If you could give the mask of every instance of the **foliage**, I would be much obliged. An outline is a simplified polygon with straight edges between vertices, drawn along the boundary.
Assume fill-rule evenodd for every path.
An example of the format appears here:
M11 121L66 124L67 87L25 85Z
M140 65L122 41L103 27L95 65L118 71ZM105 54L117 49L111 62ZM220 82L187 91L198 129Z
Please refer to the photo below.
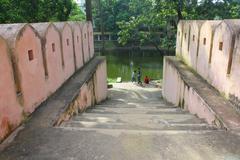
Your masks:
M67 20L76 21L80 21L85 19L85 16L83 12L80 8L76 3L73 3L72 10L69 16L69 19Z
M101 0L101 7L104 12L102 17L103 21L104 30L107 31L118 33L119 37L119 43L123 45L144 45L149 44L153 45L158 49L162 48L167 49L173 49L175 46L175 39L177 24L180 19L217 19L240 18L240 0L170 0L141 0L141 4L139 0ZM95 5L94 14L96 19L95 23L97 31L100 28L100 21L99 6Z
M71 0L0 0L0 23L11 23L30 22L28 23L34 22L55 21L65 21L70 19L71 20L79 20L83 19L84 15L80 10L76 3Z

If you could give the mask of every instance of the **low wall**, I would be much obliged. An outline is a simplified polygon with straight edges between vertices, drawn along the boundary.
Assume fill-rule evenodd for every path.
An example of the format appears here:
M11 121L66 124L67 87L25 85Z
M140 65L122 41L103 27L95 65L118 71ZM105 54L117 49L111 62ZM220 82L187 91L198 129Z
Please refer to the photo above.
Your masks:
M59 126L63 121L67 121L75 114L77 114L83 112L88 108L103 101L107 98L107 87L106 64L106 60L105 60L100 63L97 66L96 70L87 78L86 82L83 83L80 89L77 94L73 97L73 99L65 109L65 111L61 114L57 120L54 125Z
M201 118L206 120L209 124L217 126L220 128L233 129L238 129L240 126L240 117L238 113L233 109L233 105L231 103L221 96L219 92L205 81L202 77L195 73L177 57L164 57L163 91L163 95L166 100L196 115Z
M177 41L176 50L176 55L190 67L199 74L220 92L224 97L228 99L240 110L240 88L239 77L240 73L239 69L240 65L239 57L240 45L240 20L237 19L233 20L229 20L225 20L217 21L199 21L195 20L187 21L189 20L180 21L178 27Z
M0 142L6 137L32 113L50 96L64 84L73 74L82 69L94 58L92 26L91 22L59 22L53 23L48 22L44 23L40 23L28 24L24 23L20 24L4 24L0 25L0 48L2 49L0 53L1 63L7 69L3 70L0 69L1 78L0 87L2 93L0 99ZM81 103L87 103L83 106L88 106L106 98L106 66L103 62L93 73L95 73L92 79L92 82L82 86L82 91L88 102L86 102L81 98Z
M185 78L189 78L182 75L181 75L176 67L173 63L170 58L165 58L164 61L164 73L163 78L164 76L163 83L163 95L166 100L174 104L175 106L179 106L184 109L190 111L190 113L198 115L198 117L203 118L210 124L212 124L215 120L215 116L214 114L203 100L194 89L194 88L190 86L185 79Z

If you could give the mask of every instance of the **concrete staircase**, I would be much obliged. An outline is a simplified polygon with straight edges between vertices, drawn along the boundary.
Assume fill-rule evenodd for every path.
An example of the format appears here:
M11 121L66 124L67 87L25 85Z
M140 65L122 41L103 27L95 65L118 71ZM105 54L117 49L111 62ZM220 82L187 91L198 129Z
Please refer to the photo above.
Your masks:
M61 128L69 130L100 131L105 133L109 132L144 133L173 133L186 132L199 133L212 131L217 129L212 126L208 125L207 123L193 115L174 106L164 101L161 97L161 93L159 89L155 88L148 88L140 89L140 86L133 89L119 88L114 88L109 91L109 96L108 100L99 105L93 107L88 109L85 113L75 116L69 121L62 124Z

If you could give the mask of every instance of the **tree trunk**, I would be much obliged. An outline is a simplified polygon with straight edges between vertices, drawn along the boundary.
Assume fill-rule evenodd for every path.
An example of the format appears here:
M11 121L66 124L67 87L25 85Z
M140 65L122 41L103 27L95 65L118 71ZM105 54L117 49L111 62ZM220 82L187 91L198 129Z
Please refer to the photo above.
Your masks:
M92 16L92 7L91 0L85 0L86 10L86 19L87 21L91 21L92 22L93 21Z
M182 18L183 19L182 11L183 5L183 0L178 0L177 8L178 20L179 22Z
M102 51L106 50L105 49L105 41L104 37L105 39L104 35L104 33L105 35L104 30L103 15L102 8L101 0L98 0L99 13L100 19L100 25L101 33L102 41L101 39L102 43Z

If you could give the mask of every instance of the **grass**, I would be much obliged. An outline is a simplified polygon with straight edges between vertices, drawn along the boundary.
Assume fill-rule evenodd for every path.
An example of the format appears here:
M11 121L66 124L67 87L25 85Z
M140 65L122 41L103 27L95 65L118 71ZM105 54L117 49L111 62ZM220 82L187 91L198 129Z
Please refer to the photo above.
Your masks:
M108 85L109 84L118 82L117 81L117 79L109 78L107 78Z

